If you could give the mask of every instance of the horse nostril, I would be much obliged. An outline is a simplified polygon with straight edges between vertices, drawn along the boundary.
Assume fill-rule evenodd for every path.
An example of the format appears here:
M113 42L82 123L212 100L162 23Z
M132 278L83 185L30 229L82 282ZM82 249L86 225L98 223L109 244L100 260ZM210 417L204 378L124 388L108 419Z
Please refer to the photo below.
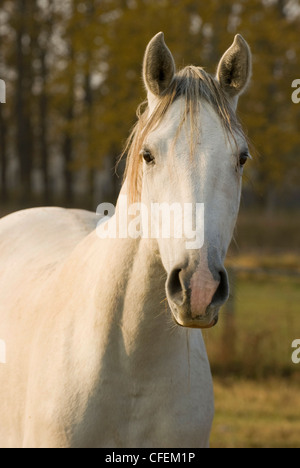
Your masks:
M173 270L170 274L168 278L166 287L169 298L177 305L180 306L184 303L185 298L184 289L180 280L180 274L182 270L178 268Z
M224 304L228 299L229 295L229 286L228 277L226 272L225 270L220 272L219 271L220 279L220 283L213 297L211 305L214 306L220 306Z
M202 280L201 272L198 272L197 282L193 286L191 291L190 286L190 281L186 283L190 276L186 274L186 268L174 268L169 275L166 284L167 296L170 301L178 307L182 307L189 297L190 294L195 297L196 305L196 309L200 304L205 305L205 308L209 306L216 308L221 306L225 303L229 296L229 285L226 270L221 271L218 273L219 285L216 279L214 283L217 287L214 293L208 286L204 275L204 280Z

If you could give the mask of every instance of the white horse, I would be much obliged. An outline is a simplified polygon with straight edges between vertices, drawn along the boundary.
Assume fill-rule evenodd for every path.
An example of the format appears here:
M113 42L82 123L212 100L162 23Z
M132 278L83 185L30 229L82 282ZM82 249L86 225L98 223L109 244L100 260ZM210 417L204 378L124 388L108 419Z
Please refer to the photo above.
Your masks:
M251 73L251 53L247 44L239 34L221 60L215 77L208 75L203 69L190 66L176 74L173 58L164 41L163 33L159 33L150 41L145 54L143 76L148 95L148 106L141 115L129 141L126 177L121 193L133 201L142 201L147 206L154 202L190 204L204 203L204 244L201 249L187 250L185 238L115 238L100 239L96 232L96 215L88 212L55 208L32 209L10 215L0 221L0 335L3 359L0 363L0 447L102 447L161 448L207 447L214 412L212 380L208 360L200 328L212 327L217 321L219 308L228 299L228 283L224 260L233 232L239 207L243 166L249 156L247 142L235 114L238 98L248 85Z

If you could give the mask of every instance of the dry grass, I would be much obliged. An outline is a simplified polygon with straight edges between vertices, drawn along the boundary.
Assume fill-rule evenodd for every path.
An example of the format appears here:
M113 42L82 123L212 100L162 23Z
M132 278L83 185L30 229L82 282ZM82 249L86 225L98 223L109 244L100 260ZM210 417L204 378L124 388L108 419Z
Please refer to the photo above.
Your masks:
M256 381L214 378L216 413L211 438L211 447L216 448L300 448L300 406L299 383L291 380L279 379L270 379L262 381Z
M240 268L254 268L271 269L285 271L296 272L300 273L300 253L295 252L293 253L284 253L275 255L259 254L247 254L236 256L230 256L227 258L226 265L227 267Z
M300 316L299 312L300 294L300 278L262 276L238 275L235 291L234 318L230 318L229 312L224 309L218 327L204 333L215 382L216 413L211 440L211 446L217 448L300 448L300 365L293 364L291 360L292 351L291 344L293 340L300 337ZM269 267L297 270L300 265L294 256L285 255L281 257L251 257L237 260L244 267L259 267L264 263Z
M241 377L260 378L268 375L279 376L295 375L300 373L300 366L295 366L291 360L292 349L291 345L294 339L300 338L300 316L299 312L300 294L300 278L274 277L243 276L238 275L235 290L235 295L232 316L226 308L221 311L218 326L203 333L205 340L211 365L214 373L220 376L237 375Z

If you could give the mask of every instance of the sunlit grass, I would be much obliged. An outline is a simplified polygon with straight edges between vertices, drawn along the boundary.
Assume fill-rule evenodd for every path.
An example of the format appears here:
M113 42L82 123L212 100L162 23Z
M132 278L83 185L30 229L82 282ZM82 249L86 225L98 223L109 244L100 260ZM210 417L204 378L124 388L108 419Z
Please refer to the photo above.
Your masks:
M292 350L291 345L294 339L300 338L300 315L299 311L300 297L300 279L295 278L245 277L238 276L236 282L233 309L230 313L225 307L221 312L219 324L214 329L203 332L211 364L214 371L219 374L226 375L230 372L247 377L260 377L264 375L289 375L300 371L291 361Z
M260 381L214 378L216 413L211 436L211 448L269 448L273 447L292 448L300 448L300 406L299 383L289 380L273 378Z
M300 365L293 364L291 358L293 350L291 346L293 340L300 337L300 278L242 275L237 275L236 280L234 302L230 309L223 309L218 326L204 333L214 379L216 412L211 439L211 447L235 448L268 447L300 448Z
M295 252L293 253L283 253L275 255L261 254L257 254L229 255L226 261L227 267L240 268L253 268L257 268L274 270L279 271L296 272L300 272L300 254Z

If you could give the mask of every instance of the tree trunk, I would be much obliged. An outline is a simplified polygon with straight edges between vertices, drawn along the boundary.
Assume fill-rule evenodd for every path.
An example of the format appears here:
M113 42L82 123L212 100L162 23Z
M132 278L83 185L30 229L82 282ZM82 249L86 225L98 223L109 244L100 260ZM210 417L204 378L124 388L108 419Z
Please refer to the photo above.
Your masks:
M26 15L28 15L27 0L17 0L18 27L16 33L16 68L17 72L16 89L16 124L17 128L16 133L16 143L18 159L19 159L21 189L20 194L21 204L27 204L30 199L32 190L31 183L32 161L32 153L33 149L32 132L30 113L30 103L32 84L31 67L26 66L25 62L26 56L23 50L23 42L27 32L25 25Z
M73 185L73 175L71 169L71 163L73 159L73 142L72 137L67 130L64 139L63 145L64 165L64 169L65 191L65 200L68 205L72 205L74 200ZM73 109L74 108L70 107L67 116L67 120L70 124L73 120Z
M75 71L73 70L74 56L74 52L72 44L69 47L69 52L68 57L72 68L70 75L68 99L66 109L65 117L66 125L66 129L63 142L64 171L65 191L65 200L68 205L72 206L74 202L74 194L73 175L71 167L71 164L73 160L74 145L73 142L73 133L72 129L74 118L74 103Z
M40 147L42 164L43 182L44 198L44 202L47 206L51 201L50 187L49 180L49 154L47 136L47 127L48 105L48 100L45 87L46 87L47 75L46 58L46 54L45 50L41 49L40 53L41 69L41 76L43 87L40 97L40 138Z
M91 144L91 140L93 135L93 100L91 84L91 76L89 70L89 62L90 58L89 53L86 54L87 66L87 71L85 77L85 101L87 112L87 123L88 121L87 135L88 163L87 161L88 173L88 185L89 183L88 192L88 202L91 209L93 208L95 193L94 181L95 173L94 169L91 165L91 160L93 163L95 157L93 148L93 144Z

